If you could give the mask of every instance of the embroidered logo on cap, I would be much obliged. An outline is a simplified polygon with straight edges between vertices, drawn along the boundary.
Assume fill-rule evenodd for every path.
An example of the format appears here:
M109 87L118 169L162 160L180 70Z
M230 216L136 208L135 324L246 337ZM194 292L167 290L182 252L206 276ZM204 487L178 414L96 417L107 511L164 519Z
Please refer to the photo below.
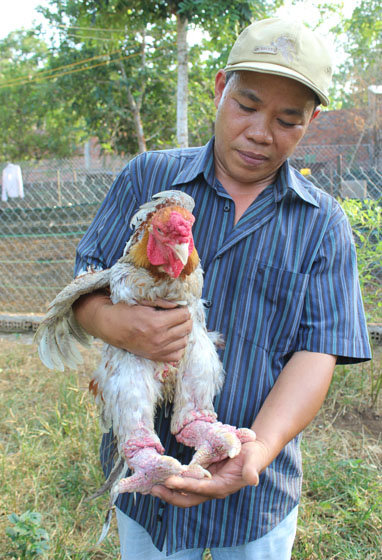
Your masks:
M297 54L297 48L295 39L293 37L285 35L278 38L269 45L257 46L253 48L253 52L257 54L270 54L274 55L280 53L285 59L287 63L292 63Z

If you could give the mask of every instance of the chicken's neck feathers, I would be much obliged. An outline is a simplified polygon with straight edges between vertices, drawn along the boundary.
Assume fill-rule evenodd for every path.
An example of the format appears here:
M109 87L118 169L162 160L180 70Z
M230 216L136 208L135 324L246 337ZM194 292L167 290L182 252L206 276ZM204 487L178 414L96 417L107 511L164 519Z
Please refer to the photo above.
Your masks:
M203 274L200 264L190 275L173 279L167 275L163 275L159 280L150 271L144 268L137 267L131 258L129 260L128 255L122 260L117 263L112 267L110 281L111 298L113 302L123 301L130 304L138 303L142 301L155 301L159 299L163 299L176 302L186 302L188 306L194 304L196 300L201 299L203 280Z

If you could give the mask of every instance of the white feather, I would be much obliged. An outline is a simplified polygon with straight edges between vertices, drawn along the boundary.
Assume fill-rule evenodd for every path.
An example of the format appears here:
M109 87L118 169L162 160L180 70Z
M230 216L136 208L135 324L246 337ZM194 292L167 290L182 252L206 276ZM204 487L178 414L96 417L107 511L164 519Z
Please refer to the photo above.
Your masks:
M77 342L88 347L93 339L77 322L72 311L72 304L83 295L109 286L110 276L110 269L99 271L89 272L78 277L62 290L50 304L48 312L36 332L35 340L38 344L39 356L46 367L63 371L65 365L75 370L82 361L82 357L77 347Z

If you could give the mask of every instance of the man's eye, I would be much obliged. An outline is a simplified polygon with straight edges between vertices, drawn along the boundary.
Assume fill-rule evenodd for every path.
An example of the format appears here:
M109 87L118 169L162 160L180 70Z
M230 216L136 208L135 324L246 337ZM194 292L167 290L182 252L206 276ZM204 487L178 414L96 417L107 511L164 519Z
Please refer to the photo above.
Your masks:
M283 126L287 128L290 128L296 126L296 123L291 123L281 120L283 119L278 119L279 123Z
M257 109L243 105L240 102L239 105L240 109L241 109L246 112L253 112Z

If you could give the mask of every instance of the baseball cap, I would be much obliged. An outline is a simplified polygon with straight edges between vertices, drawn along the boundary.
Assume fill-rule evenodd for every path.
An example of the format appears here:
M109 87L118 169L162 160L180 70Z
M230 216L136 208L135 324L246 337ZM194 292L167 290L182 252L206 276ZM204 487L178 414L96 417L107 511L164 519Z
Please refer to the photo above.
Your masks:
M278 75L294 79L304 84L315 92L324 106L329 105L328 90L331 82L332 72L332 65L331 56L324 39L301 23L277 18L270 18L253 23L243 30L233 46L228 59L225 71L246 70Z

